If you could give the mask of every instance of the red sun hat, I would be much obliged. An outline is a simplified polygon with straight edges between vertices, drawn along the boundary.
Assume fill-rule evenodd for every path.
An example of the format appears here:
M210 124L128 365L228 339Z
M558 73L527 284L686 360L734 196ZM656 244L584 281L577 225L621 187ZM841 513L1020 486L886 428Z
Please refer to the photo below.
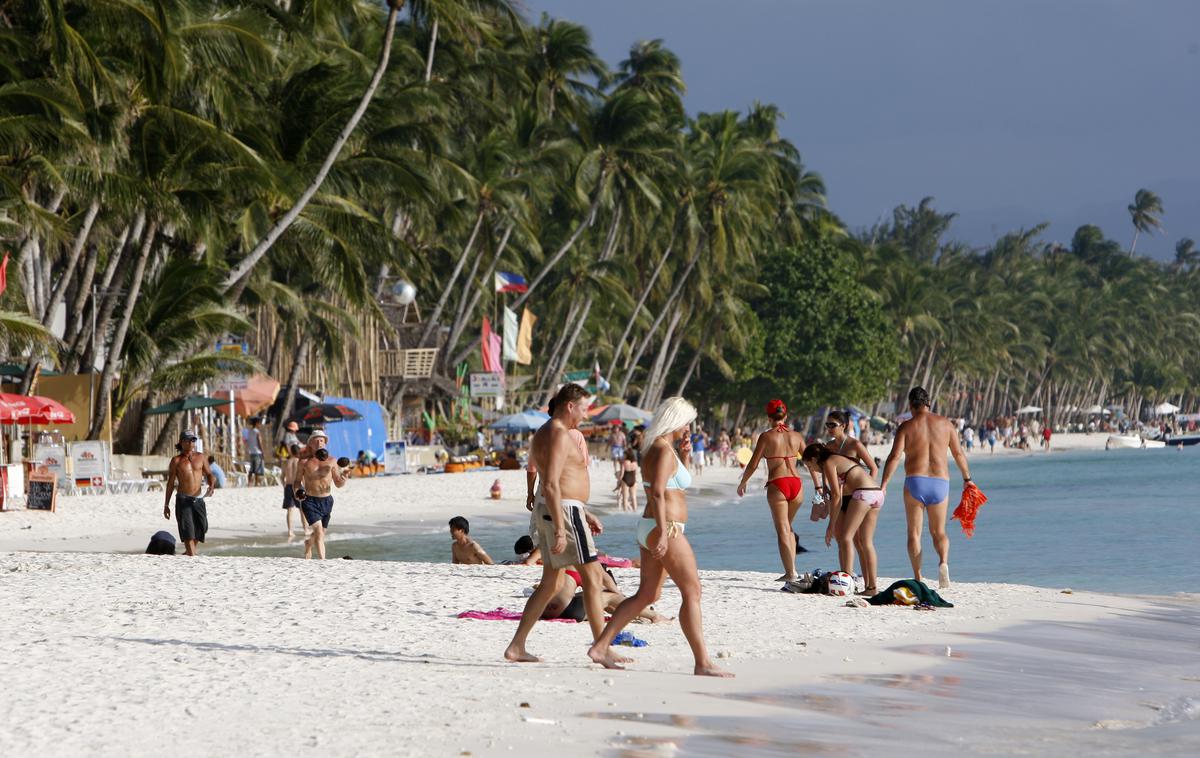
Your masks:
M776 415L781 411L785 414L787 413L787 408L784 402L779 399L773 399L766 404L766 414L772 417Z

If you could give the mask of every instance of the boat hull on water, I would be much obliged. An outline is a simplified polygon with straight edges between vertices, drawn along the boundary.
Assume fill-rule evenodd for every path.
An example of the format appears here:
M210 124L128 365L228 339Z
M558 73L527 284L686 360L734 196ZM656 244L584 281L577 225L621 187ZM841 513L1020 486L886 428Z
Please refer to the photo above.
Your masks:
M1140 449L1163 448L1168 444L1160 440L1148 440L1136 435L1111 435L1107 438L1105 449Z
M1200 444L1200 433L1182 435L1166 437L1165 444L1172 446L1190 446Z

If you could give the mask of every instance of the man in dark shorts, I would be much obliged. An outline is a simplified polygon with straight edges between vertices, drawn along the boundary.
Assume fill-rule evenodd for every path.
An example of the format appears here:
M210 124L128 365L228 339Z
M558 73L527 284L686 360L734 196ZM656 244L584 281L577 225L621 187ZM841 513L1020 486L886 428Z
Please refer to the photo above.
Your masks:
M305 559L311 559L314 546L320 559L325 559L325 533L329 525L333 505L332 486L343 487L347 480L341 465L331 457L325 446L327 439L324 430L315 430L307 443L314 451L312 457L300 462L293 484L293 496L299 502L305 521L311 528L311 533L305 541Z
M286 517L287 533L290 541L294 534L292 523L293 511L300 509L301 503L294 498L294 481L298 472L301 461L299 457L301 447L298 442L289 446L289 455L283 462L283 507ZM309 531L301 515L301 525L306 535Z
M186 556L196 556L197 543L204 542L208 524L204 498L212 496L216 483L215 478L204 455L193 450L198 436L190 431L183 431L176 446L180 453L171 459L165 491L164 516L168 521L171 517L171 494L176 493L175 509L180 541L184 543ZM204 495L200 495L202 482L207 482L208 487Z

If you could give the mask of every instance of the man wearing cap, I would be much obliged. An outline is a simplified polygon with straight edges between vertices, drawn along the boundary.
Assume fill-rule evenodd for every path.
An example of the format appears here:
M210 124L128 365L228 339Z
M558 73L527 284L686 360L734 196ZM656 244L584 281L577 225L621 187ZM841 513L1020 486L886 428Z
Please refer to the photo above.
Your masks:
M197 543L204 541L208 525L204 498L212 495L216 484L214 476L205 457L194 449L197 436L193 431L185 431L181 434L177 447L179 454L172 458L168 473L163 513L166 520L171 518L170 501L178 483L175 506L179 538L184 543L186 556L196 556ZM200 495L202 482L207 482L208 487L204 495Z
M294 498L298 501L305 521L311 528L311 533L305 541L305 559L311 558L315 546L319 559L325 559L325 532L329 525L333 505L332 486L342 488L347 481L339 461L332 460L326 447L328 440L325 432L318 428L310 435L307 445L312 454L300 462L293 483Z

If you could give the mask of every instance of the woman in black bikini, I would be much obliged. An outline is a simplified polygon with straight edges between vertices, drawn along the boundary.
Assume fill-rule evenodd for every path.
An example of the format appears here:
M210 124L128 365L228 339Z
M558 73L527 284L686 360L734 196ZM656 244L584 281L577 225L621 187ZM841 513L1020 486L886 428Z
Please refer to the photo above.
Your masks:
M631 448L627 447L624 452L623 458L620 462L618 477L618 504L621 511L635 511L637 507L636 489L637 477L637 453Z
M855 553L857 547L863 576L867 586L863 594L875 594L877 578L877 561L873 540L879 512L884 500L884 493L873 476L846 454L833 452L821 445L811 445L802 454L803 462L815 476L814 468L819 469L835 503L841 500L848 504L844 509L840 507L831 509L830 524L827 528L825 542L828 547L835 535L838 541L840 569L852 575Z
M878 481L879 475L877 464L861 440L848 435L849 419L846 413L836 410L828 414L825 424L826 430L831 438L825 445L831 452L848 458L855 462L860 463L868 469L872 479ZM830 500L831 519L834 511L840 506L840 514L845 514L850 504L851 492L843 490L840 504ZM860 568L863 575L867 575L866 566L862 565L861 557L868 552L860 536L856 536L854 547L860 556ZM828 497L828 486L825 493Z
M774 427L760 435L751 458L745 468L737 491L739 496L744 496L748 479L753 475L762 459L766 459L768 468L767 497L777 535L779 553L786 573L779 580L789 583L797 578L795 563L796 555L796 539L791 524L802 502L802 483L795 465L796 456L805 450L804 435L787 428L787 408L781 400L771 400L766 407L766 412Z

